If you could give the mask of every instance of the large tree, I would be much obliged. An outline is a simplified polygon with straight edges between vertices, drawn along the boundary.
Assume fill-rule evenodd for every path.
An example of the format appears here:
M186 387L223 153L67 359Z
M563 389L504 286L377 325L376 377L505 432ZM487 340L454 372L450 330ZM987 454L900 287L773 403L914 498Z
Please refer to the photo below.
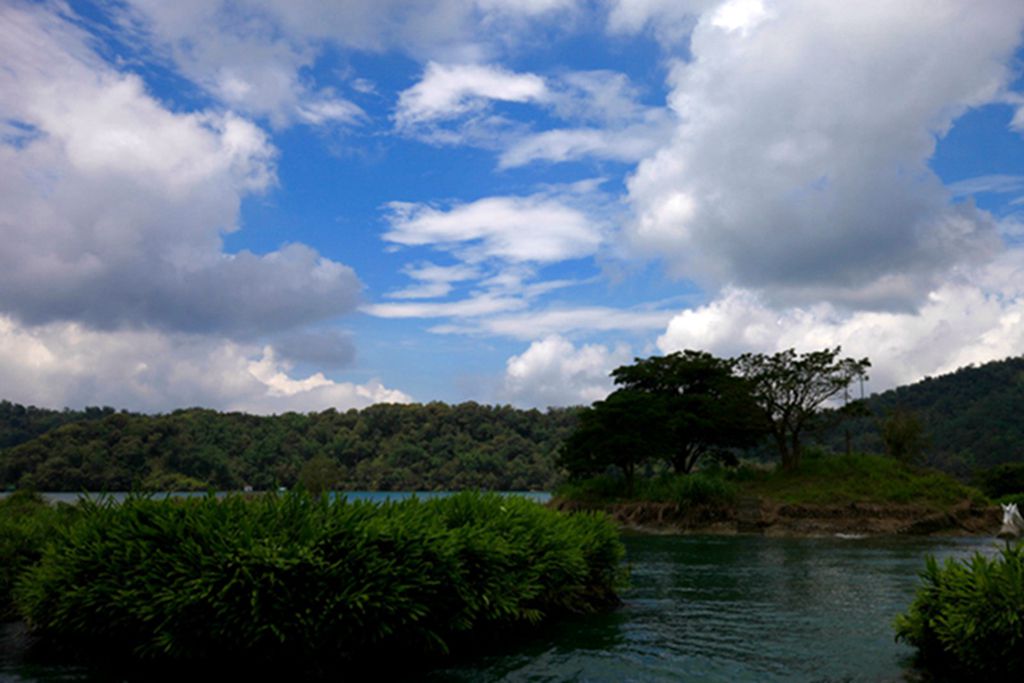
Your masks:
M628 494L632 493L636 467L655 459L662 459L670 447L664 426L667 419L663 402L658 397L640 391L621 389L610 394L605 400L596 402L580 414L578 425L560 450L559 457L560 464L567 469L573 478L580 478L602 473L610 467L616 467L623 473Z
M843 392L857 378L867 378L866 372L870 365L869 359L838 358L842 347L798 354L793 348L773 354L745 354L736 359L736 368L752 385L755 399L771 425L771 430L780 454L784 471L799 468L801 452L801 437L809 422L825 402Z
M734 374L733 361L716 357L706 352L688 350L636 360L634 364L618 368L611 373L616 383L626 389L647 394L659 402L665 418L663 423L656 426L668 445L666 459L677 473L689 473L702 457L724 453L733 448L753 445L766 431L767 425L753 397L750 383Z

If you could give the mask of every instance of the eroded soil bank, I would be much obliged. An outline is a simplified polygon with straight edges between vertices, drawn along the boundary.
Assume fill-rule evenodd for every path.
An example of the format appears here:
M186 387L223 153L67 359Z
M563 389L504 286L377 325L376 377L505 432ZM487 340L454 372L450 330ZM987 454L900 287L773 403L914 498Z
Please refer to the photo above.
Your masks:
M1000 527L1001 513L999 506L977 506L966 500L946 510L939 511L932 508L909 504L854 503L839 505L788 504L761 498L746 498L729 507L681 507L674 503L650 502L630 502L595 504L555 499L550 502L550 506L563 511L598 510L606 512L624 529L649 533L680 534L718 534L759 533L772 536L896 535L994 535Z

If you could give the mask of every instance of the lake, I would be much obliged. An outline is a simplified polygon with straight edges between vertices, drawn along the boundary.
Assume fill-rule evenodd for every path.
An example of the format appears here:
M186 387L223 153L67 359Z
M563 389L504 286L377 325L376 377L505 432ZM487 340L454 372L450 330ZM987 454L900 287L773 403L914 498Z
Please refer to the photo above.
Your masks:
M998 547L992 538L948 538L798 539L755 537L629 536L625 540L632 569L631 588L624 595L625 606L613 613L545 627L539 637L510 651L496 653L432 674L431 681L810 681L825 682L918 680L911 666L912 648L894 642L891 620L911 603L926 555L965 557L977 550L993 554Z
M426 500L453 495L452 491L421 491L417 492L399 491L344 491L330 493L331 500L343 497L350 501L363 500L375 502L399 501L414 497ZM131 494L127 492L114 492L105 494L95 493L61 492L42 492L41 496L50 503L60 503L75 504L82 496L101 497L108 496L119 502ZM542 504L548 502L551 497L550 492L530 491L500 491L500 495L513 495L525 497ZM208 492L158 492L150 494L155 498L171 497L182 498L205 497ZM243 493L239 491L226 492L219 491L214 494L220 497ZM0 492L0 500L11 494L5 492Z
M918 680L910 668L911 648L893 641L891 621L910 604L926 555L966 557L976 550L993 554L998 546L993 538L925 538L801 539L752 536L653 536L625 535L632 586L623 594L624 606L614 612L542 626L527 640L508 644L500 650L480 653L416 680L445 681L847 681ZM0 681L89 681L89 672L64 669L25 668L17 663L17 650L0 643Z

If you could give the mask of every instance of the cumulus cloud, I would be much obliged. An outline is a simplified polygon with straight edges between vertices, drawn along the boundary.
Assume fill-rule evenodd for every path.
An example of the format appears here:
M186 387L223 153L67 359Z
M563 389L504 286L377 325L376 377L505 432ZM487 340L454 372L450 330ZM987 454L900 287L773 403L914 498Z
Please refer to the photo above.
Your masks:
M90 49L88 37L49 9L17 5L3 7L0 25L0 118L14 122L19 134L0 137L0 226L6 243L0 254L0 309L31 325L71 319L100 329L145 326L172 331L213 332L250 336L278 331L353 310L361 287L352 270L299 244L266 254L225 254L222 249L221 234L235 229L242 197L274 185L276 151L260 128L236 115L210 112L172 113L149 94L139 77L114 71Z
M681 312L673 318L656 344L663 353L690 348L705 350L727 357L746 352L771 352L794 347L803 352L841 344L844 354L872 359L871 391L879 391L967 365L1017 355L1024 346L1024 251L1016 249L1003 254L987 266L953 278L932 290L919 310L911 312L845 311L826 303L797 307L773 308L757 292L733 288L706 305Z
M913 307L952 268L983 263L1002 248L994 219L968 202L952 205L949 193L928 166L937 141L966 109L1000 100L1012 77L1008 64L1024 27L1024 5L1014 0L973 3L925 0L824 3L814 0L730 0L707 9L696 24L690 42L691 60L677 63L671 73L669 103L679 120L672 142L641 163L629 181L629 198L637 216L628 229L636 245L665 259L675 273L695 279L713 289L727 284L760 290L771 301L803 304L822 299L850 307L884 309ZM617 27L639 26L622 2Z
M519 102L541 101L547 96L547 90L544 80L536 75L514 73L497 66L470 64L445 65L431 62L426 65L422 80L400 94L395 117L397 126L404 128L440 119L450 119L480 110L490 101Z
M321 368L342 368L352 364L356 355L356 348L351 335L344 331L334 328L325 328L321 329L305 329L281 334L274 337L272 346L276 355L286 362L308 364Z
M503 389L504 397L518 405L542 407L587 404L603 399L614 388L609 375L612 369L629 362L631 358L629 347L622 345L611 348L603 345L587 344L577 348L573 343L558 335L551 335L533 343L522 354L510 357L507 362Z
M6 316L0 316L0 381L6 398L14 401L49 406L113 405L143 411L165 411L196 404L226 410L271 413L362 407L377 402L408 402L408 395L373 381L361 384L334 381L319 373L304 377L290 376L291 364L278 358L273 348L250 345L207 335L166 334L154 331L95 331L76 323L63 322L27 328Z
M388 205L390 229L382 235L385 240L398 244L412 246L430 245L452 251L468 262L477 262L490 257L515 262L532 262L547 263L593 255L602 244L605 227L583 211L546 194L489 197L466 204L456 204L444 211L421 203L393 202Z

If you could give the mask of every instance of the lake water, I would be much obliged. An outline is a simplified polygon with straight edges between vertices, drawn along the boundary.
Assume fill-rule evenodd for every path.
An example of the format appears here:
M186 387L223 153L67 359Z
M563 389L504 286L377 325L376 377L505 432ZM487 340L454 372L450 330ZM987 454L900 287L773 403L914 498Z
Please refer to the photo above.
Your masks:
M789 539L757 537L633 536L625 538L633 577L622 608L607 615L577 619L544 629L537 638L510 651L493 653L431 675L431 681L581 681L593 682L648 681L809 681L824 682L920 680L911 667L912 649L894 642L891 620L911 603L926 555L966 557L975 551L996 553L995 539L876 538L872 539Z
M815 681L820 682L920 680L911 667L911 648L894 642L890 623L911 602L926 555L966 557L976 550L994 554L998 546L992 538L939 538L791 539L754 536L629 536L624 537L631 569L631 587L623 595L624 605L614 612L541 626L529 639L464 658L459 664L418 677L414 680L479 682L484 681ZM18 652L0 641L0 681L91 681L88 671L23 667L16 662Z
M454 492L444 491L395 492L381 491L343 491L329 494L333 500L342 497L351 500L367 500L375 502L399 501L414 497L424 500L450 496ZM68 492L45 492L40 495L51 503L75 503L84 496L100 497L108 496L119 502L131 494L127 492L113 492L108 494ZM513 495L525 497L540 503L547 503L551 497L550 492L527 491L501 491L500 495ZM151 494L155 498L171 497L183 498L206 497L208 492L160 492ZM242 492L219 492L214 493L219 497ZM4 492L0 492L0 500L11 494Z

